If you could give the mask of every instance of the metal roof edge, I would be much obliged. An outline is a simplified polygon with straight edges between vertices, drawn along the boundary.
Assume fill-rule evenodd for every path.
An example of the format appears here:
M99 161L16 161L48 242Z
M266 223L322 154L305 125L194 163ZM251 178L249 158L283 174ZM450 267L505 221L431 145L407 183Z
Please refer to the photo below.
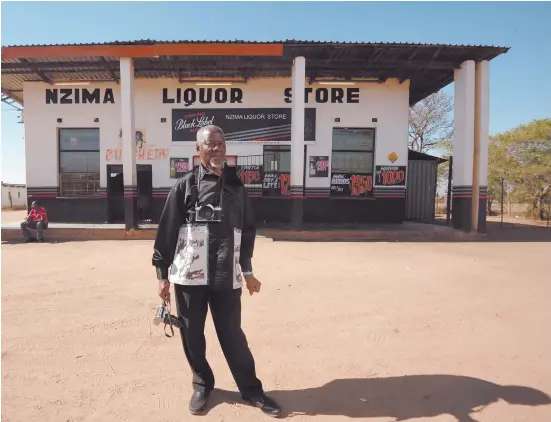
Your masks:
M253 40L159 40L144 40L114 41L94 43L71 43L37 44L15 45L3 45L2 48L46 47L98 46L134 46L141 45L145 46L159 44L261 44L280 44L292 46L309 45L316 45L371 46L423 47L476 48L487 48L508 51L511 47L490 45L431 43L393 42L371 41L367 42L353 41L328 41L296 40L292 39L282 40L259 41Z

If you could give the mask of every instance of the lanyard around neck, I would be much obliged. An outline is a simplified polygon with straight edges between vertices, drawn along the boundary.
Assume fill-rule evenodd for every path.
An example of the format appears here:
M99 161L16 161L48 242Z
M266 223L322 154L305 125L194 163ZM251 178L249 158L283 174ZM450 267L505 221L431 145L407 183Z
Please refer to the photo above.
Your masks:
M224 170L223 170L217 181L217 190L219 194L219 207L222 208L223 204L223 199L225 187L225 183ZM196 182L197 188L197 196L195 206L197 208L199 204L200 187L200 183L202 178L201 176L206 174L207 169L201 163L196 174L197 184ZM222 186L220 190L220 185Z

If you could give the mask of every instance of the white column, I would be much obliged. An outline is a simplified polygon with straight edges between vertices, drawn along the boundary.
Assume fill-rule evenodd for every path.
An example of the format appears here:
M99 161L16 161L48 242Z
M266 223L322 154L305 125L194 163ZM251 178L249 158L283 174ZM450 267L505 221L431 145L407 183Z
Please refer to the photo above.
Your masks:
M131 58L120 58L120 65L121 106L122 149L122 155L124 178L124 187L136 187L136 156L135 133L134 98L134 66Z
M453 178L454 188L458 193L463 190L466 194L470 195L472 190L473 148L474 135L475 67L475 61L467 61L462 64L460 69L456 69L454 73L454 128L453 151Z
M487 192L488 176L488 155L489 133L489 61L482 61L476 64L475 76L476 80L476 88L475 97L478 104L477 108L478 114L478 128L480 147L479 172L480 196L486 196Z
M134 67L132 58L120 58L121 119L122 139L122 155L125 203L125 220L127 229L135 227L136 211L137 180L136 167L135 123L134 110Z
M472 228L472 191L473 171L475 96L475 61L467 61L462 63L460 68L455 70L454 75L454 124L453 157L452 221L454 228L469 232Z
M291 195L303 196L304 153L304 129L305 107L305 57L295 57L292 70L292 99L291 132Z

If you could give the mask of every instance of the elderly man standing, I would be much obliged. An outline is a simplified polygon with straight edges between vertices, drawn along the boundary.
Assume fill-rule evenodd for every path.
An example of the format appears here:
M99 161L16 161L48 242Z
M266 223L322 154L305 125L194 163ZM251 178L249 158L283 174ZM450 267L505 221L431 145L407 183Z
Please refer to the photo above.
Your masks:
M260 380L256 376L255 363L241 326L241 295L243 278L250 294L259 293L261 284L253 275L251 263L256 233L250 203L244 186L233 169L225 166L226 148L223 130L216 126L210 125L201 128L197 133L197 150L202 163L178 180L169 194L159 223L152 262L156 269L159 282L159 296L164 300L170 300L170 284L173 283L178 316L182 321L181 336L184 351L193 374L193 392L189 406L191 414L199 414L205 409L209 395L215 384L214 375L207 361L204 331L207 309L210 308L220 345L243 399L261 409L267 415L277 417L282 413L279 405L265 394Z

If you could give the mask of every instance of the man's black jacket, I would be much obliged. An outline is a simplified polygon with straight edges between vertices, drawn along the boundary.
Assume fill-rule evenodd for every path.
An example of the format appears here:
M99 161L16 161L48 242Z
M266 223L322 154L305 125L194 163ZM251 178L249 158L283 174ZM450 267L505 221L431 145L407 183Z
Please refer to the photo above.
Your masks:
M201 164L198 169L194 169L186 174L175 183L169 194L159 222L152 261L157 270L157 279L168 279L168 270L173 261L180 227L189 221L189 217L195 213L197 197L197 176L199 180L199 205L210 204L217 207L220 202L220 193L224 185L222 209L222 222L209 224L209 247L209 285L216 288L231 289L234 269L233 256L234 228L242 230L240 257L240 263L243 273L252 271L251 261L253 254L256 232L251 204L245 187L237 175L235 168L224 167L223 176L224 182L216 175L207 171Z

